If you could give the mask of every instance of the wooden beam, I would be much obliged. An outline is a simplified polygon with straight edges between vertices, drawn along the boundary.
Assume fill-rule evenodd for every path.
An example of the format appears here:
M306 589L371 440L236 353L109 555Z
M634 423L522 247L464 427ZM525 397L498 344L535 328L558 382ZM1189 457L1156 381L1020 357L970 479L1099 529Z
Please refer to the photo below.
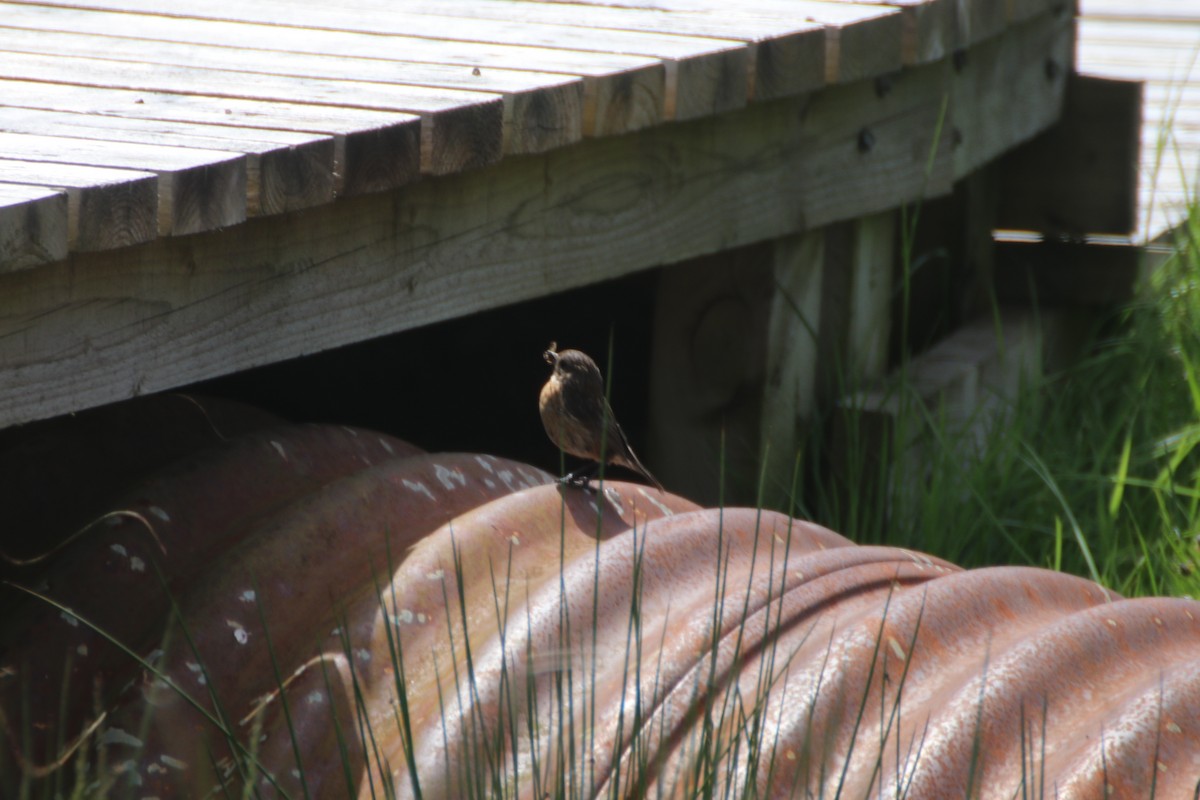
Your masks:
M1074 75L1069 76L1063 114L1058 124L1002 159L998 227L1080 237L1098 233L1128 235L1137 227L1138 179L1141 131L1142 83Z
M727 249L812 230L835 221L868 216L950 189L954 176L950 146L931 151L950 78L941 63L904 71L882 96L873 80L835 87L804 97L751 105L742 111L622 136L597 139L458 175L429 179L389 193L349 198L315 209L253 219L238 227L82 256L18 275L0 275L0 425L49 416L267 363ZM972 115L986 93L1043 68L1037 61L992 74L993 86L978 76L976 94L955 94L948 116ZM1024 118L1053 120L1055 105L1028 111ZM1021 102L1050 103L1049 94L1034 94Z
M957 44L956 5L952 0L826 0L826 2L853 2L858 4L883 5L897 8L900 12L902 21L902 60L907 65L926 63L942 59L951 53Z
M607 59L609 53L639 55L665 62L668 71L663 110L674 107L682 120L694 114L692 103L702 96L700 107L710 109L731 91L744 91L747 50L741 42L711 38L650 35L632 31L591 30L587 36L561 26L524 24L490 20L443 17L405 13L400 6L376 9L369 14L347 14L344 8L318 4L299 5L281 0L263 0L252 5L233 3L212 3L201 0L133 0L114 3L109 0L83 0L72 5L96 9L139 11L169 16L275 25L281 24L336 31L407 36L433 42L440 51L454 50L463 44L516 47L557 51L560 55L575 52L574 63L585 63L594 58ZM596 91L604 86L595 85L589 95L599 101L627 106L619 94L605 98ZM622 93L635 76L622 74L610 89ZM724 66L739 62L741 71L736 77L724 74ZM595 105L591 117L601 121L607 116ZM673 68L678 72L675 81L668 75ZM692 83L693 79L707 82L703 86ZM524 69L539 68L526 62Z
M1031 138L1059 117L1073 53L1074 20L1068 15L1049 13L1009 28L1004 35L985 41L956 61L957 69L953 86L951 126L945 132L952 140L955 150L955 176L965 176L1012 147Z
M9 272L27 269L66 258L68 246L68 215L66 194L42 187L9 184L0 182L0 271Z
M850 280L847 325L847 362L852 380L865 380L881 376L887 366L889 336L890 332L893 279L896 260L896 212L885 212L860 218L852 222L852 252L850 258Z
M831 2L816 0L752 0L737 4L737 13L763 17L791 17L819 23L824 28L826 45L824 77L827 83L850 82L879 76L899 69L903 63L902 44L902 22L900 9L884 5ZM605 6L611 5L668 11L673 14L706 16L712 19L725 20L730 14L730 5L722 0L622 0L618 4L612 0L582 0L582 4Z

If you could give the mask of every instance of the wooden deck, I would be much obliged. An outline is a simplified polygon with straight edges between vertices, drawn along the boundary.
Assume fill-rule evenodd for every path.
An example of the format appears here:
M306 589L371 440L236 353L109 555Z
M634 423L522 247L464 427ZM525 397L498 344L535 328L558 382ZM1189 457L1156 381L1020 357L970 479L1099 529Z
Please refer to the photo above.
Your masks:
M1060 112L1064 71L1074 34L1065 0L743 0L588 0L573 4L487 0L259 0L67 0L0 4L0 425L64 413L733 247L797 234L949 192L955 181L1051 124Z
M1139 177L1139 241L1152 241L1179 224L1185 216L1188 198L1195 198L1200 176L1200 3L1193 0L1080 0L1080 13L1077 67L1082 74L1145 81L1141 166Z

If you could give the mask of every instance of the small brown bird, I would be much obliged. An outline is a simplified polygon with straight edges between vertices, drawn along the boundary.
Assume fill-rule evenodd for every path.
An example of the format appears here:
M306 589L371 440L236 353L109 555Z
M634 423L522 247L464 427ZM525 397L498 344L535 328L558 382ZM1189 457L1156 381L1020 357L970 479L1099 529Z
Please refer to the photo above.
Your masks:
M595 362L583 352L571 349L558 352L556 343L552 342L542 357L555 368L540 393L539 408L544 427L550 439L567 454L596 463L570 473L562 479L565 483L585 486L598 469L601 456L602 435L606 435L605 448L606 462L624 467L638 473L661 491L662 486L644 466L633 452L605 397L603 379Z

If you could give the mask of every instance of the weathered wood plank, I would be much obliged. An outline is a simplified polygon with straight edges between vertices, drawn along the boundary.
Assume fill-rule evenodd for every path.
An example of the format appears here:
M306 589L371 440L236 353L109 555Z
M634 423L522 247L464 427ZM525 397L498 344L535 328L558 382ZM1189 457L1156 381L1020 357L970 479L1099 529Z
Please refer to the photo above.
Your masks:
M234 225L246 219L246 157L239 154L153 145L101 142L79 138L0 133L0 149L7 157L23 160L152 171L159 175L158 228L160 235L179 235L210 230Z
M871 5L813 0L754 0L738 5L738 13L765 19L787 18L818 23L824 27L826 40L825 77L827 83L849 82L892 72L902 66L902 22L900 9L882 5ZM721 0L582 0L582 4L603 6L616 5L669 12L680 15L698 15L720 20L729 14L729 5Z
M205 69L94 58L79 58L9 51L0 62L0 77L101 87L195 94L216 98L249 99L306 103L330 106L354 106L376 110L409 112L421 116L421 170L431 174L446 174L495 162L502 156L503 118L502 99L494 94L285 76L251 75L230 70Z
M181 44L121 36L57 31L43 27L30 29L7 27L0 29L0 47L12 51L84 58L103 53L104 58L205 70L219 69L265 75L351 82L348 92L356 92L356 84L378 84L416 87L423 101L425 90L431 87L499 95L503 101L504 152L511 154L539 152L576 141L582 137L583 83L581 78L555 74L491 69L485 71L465 67L236 48L227 45ZM60 16L28 13L28 7L11 6L0 9L5 26L55 24ZM467 95L465 102L478 102L479 95ZM420 111L416 106L399 110Z
M830 2L854 3L861 5L884 5L899 9L902 22L901 37L903 62L908 65L926 63L940 59L951 53L957 44L956 5L950 0L824 0Z
M250 129L267 132L274 130L332 135L334 144L334 188L338 195L354 195L395 188L413 182L419 175L419 116L394 112L382 112L330 106L316 106L162 93L0 79L0 90L5 106L69 112L118 119L177 122Z
M206 3L201 0L131 0L117 4L104 0L85 0L77 5L98 9L135 10L171 16L260 23L274 25L285 19L288 25L380 34L394 34L425 39L442 51L455 50L460 44L472 42L491 47L502 45L555 50L560 53L576 52L575 62L586 63L593 54L619 53L645 55L686 65L685 74L708 75L718 65L731 59L730 50L746 50L742 43L715 39L655 36L628 31L597 31L585 37L572 34L570 30L559 26L520 24L426 16L387 9L365 14L346 14L343 9L317 3L305 4L267 0L251 5ZM625 73L612 85L587 86L586 95L597 97L591 118L604 121L606 105L615 104L620 110L628 106L629 84L645 85L634 78L644 77ZM715 91L743 84L729 76L728 80L710 87ZM669 98L670 86L664 94L665 106L679 105ZM611 90L610 98L596 92L600 88ZM525 68L545 69L526 64Z
M239 22L32 5L5 4L0 12L8 24L78 33L109 34L116 30L126 37L190 45L210 45L260 51L316 55L361 62L370 59L394 65L397 70L419 70L428 85L504 94L531 89L529 81L554 73L561 77L545 81L551 85L581 75L585 93L584 119L593 123L584 130L590 135L608 135L632 131L660 122L665 101L665 72L659 59L621 54L442 40L387 33L359 24L364 32L318 28L289 27L268 16L262 23ZM299 25L307 18L302 8L280 18ZM324 14L312 22L330 22Z
M119 118L100 118L90 115L0 106L0 132L40 134L132 143L165 145L242 153L247 155L247 213L252 216L285 212L329 202L334 198L334 143L331 137L278 131ZM79 249L105 249L91 246Z
M65 192L68 200L68 243L71 250L82 251L111 249L150 241L158 235L158 178L155 174L132 170L99 168L69 164L0 159L0 181L53 188Z
M42 187L9 184L0 182L0 273L14 272L61 260L68 255L68 222L67 199L63 193Z
M846 366L853 381L882 377L887 365L891 315L893 276L896 259L895 252L897 214L892 211L859 218L852 223L848 313L846 318L847 330Z
M732 5L720 19L705 15L668 13L654 10L612 6L527 2L517 3L500 0L405 0L403 7L406 11L444 15L571 26L589 30L606 28L693 37L706 37L740 41L752 45L747 91L749 96L761 100L783 97L824 86L824 62L825 40L822 24L800 20L793 13L770 19L747 13Z

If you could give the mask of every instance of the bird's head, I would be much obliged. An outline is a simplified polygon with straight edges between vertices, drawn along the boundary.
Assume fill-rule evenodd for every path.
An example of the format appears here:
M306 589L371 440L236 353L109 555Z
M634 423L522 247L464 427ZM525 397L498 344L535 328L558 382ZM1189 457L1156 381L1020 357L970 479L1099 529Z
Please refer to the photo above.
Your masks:
M556 342L551 342L550 347L543 354L543 358L554 367L554 373L565 378L576 376L585 376L588 381L600 381L600 373L596 364L588 355L579 350L569 349L558 352Z

